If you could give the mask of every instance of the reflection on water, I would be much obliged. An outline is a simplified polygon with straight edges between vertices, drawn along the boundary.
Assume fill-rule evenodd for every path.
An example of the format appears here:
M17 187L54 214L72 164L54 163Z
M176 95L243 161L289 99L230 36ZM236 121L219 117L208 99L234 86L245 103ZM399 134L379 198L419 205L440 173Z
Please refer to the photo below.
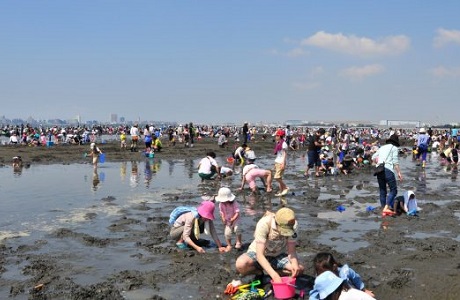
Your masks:
M39 236L60 226L61 220L68 224L76 214L78 210L83 211L90 207L100 209L100 214L108 213L103 205L99 201L104 197L113 196L120 207L129 206L133 200L141 199L148 203L158 203L159 196L154 193L164 191L170 192L189 188L198 184L198 176L184 176L184 161L177 160L169 162L175 167L162 168L163 161L159 159L148 159L139 162L135 161L113 163L107 162L95 169L89 164L57 165L33 165L28 168L17 169L9 166L0 169L0 175L3 179L0 183L0 193L10 197L4 197L0 203L0 240L6 237L17 236ZM193 159L188 164L193 164Z
M62 219L71 224L75 214L90 208L101 214L113 215L114 211L108 211L106 206L100 204L100 199L113 195L118 209L140 203L161 204L163 194L180 194L184 192L196 196L196 201L200 201L200 189L201 181L197 175L197 161L190 158L164 160L158 156L138 161L106 162L94 170L90 164L59 165L38 165L26 166L19 169L8 166L0 169L0 194L9 196L2 199L0 203L0 240L7 236L40 235L61 225ZM275 197L262 191L259 195L239 193L246 215L256 217L268 210L275 210L281 205L289 205L299 212L299 216L308 215L307 202L314 200L318 201L329 200L343 201L352 200L359 197L374 205L378 204L377 183L372 176L368 181L354 182L345 176L338 176L322 178L309 178L301 188L295 188L300 180L306 180L297 172L304 169L304 158L297 153L291 155L289 159L286 182L291 188L291 194L284 197ZM446 199L452 199L458 187L452 186L452 178L439 173L444 171L433 163L428 165L426 170L416 168L412 161L404 159L401 162L402 170L414 170L415 178L409 178L406 172L404 182L398 188L402 191L409 188L415 189L422 204L423 195L434 190L443 189L446 193ZM236 190L240 182L240 175L236 175L221 182ZM273 168L273 159L260 157L257 164L263 168ZM306 200L299 201L291 195L305 195ZM372 224L362 226L364 231L377 227ZM210 184L210 189L219 189L214 185ZM347 220L342 220L343 226L347 226ZM310 221L301 219L301 224Z

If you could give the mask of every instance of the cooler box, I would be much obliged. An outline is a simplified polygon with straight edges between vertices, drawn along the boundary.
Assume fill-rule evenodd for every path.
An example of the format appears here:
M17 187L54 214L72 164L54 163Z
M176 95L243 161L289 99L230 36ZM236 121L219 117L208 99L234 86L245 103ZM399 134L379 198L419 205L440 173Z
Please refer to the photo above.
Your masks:
M54 145L54 142L50 141L47 141L46 144L47 147L50 147Z

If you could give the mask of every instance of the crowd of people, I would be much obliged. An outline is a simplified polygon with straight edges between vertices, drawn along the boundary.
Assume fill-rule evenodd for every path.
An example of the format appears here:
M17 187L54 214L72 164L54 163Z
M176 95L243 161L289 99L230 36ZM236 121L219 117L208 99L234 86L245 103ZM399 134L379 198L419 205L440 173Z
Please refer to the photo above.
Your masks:
M397 181L403 181L403 173L399 165L399 156L412 154L414 163L424 170L429 162L428 158L431 153L439 154L439 163L456 170L458 166L459 138L450 131L420 128L409 130L366 128L345 129L334 126L329 128L254 127L245 122L242 128L225 126L196 126L189 124L159 128L148 124L141 128L138 123L131 126L82 128L34 128L28 125L8 128L10 144L44 145L48 142L79 144L89 143L93 166L95 171L103 151L96 145L97 137L104 134L115 135L119 141L121 148L134 152L143 151L147 156L162 151L164 141L170 147L193 147L197 140L210 137L216 139L219 147L227 147L232 137L238 146L233 150L232 163L242 167L240 190L244 190L247 183L253 195L259 193L256 180L261 180L266 193L274 192L276 196L284 196L290 191L283 179L290 151L305 151L308 162L304 174L305 178L353 174L366 165L376 166L375 176L379 187L379 198L383 216L393 216L403 214L416 217L419 212L415 191L408 190L398 197ZM213 198L204 201L196 207L179 207L170 214L170 236L179 249L193 249L199 253L205 253L208 247L215 246L221 253L234 249L242 250L243 246L240 209L236 196L229 187L220 187ZM246 250L236 260L234 268L239 276L254 275L258 277L268 275L273 282L280 283L282 276L300 276L305 268L297 258L296 247L298 224L294 210L288 207L282 207L275 212L268 211L256 223L253 238ZM360 276L348 265L338 263L330 253L318 253L314 260L316 278L314 287L310 292L310 299L375 299L373 292L365 288ZM217 180L234 174L234 169L218 165L215 151L208 151L198 164L197 173L202 181ZM256 139L273 139L273 166L270 170L261 168L256 164L257 156L249 145ZM217 210L224 227L224 238L222 242L215 227L215 210ZM13 168L22 168L22 161L20 156L13 158ZM204 231L211 235L213 243L199 238Z
M409 190L398 196L397 181L403 181L402 171L399 165L399 156L413 154L414 164L424 169L427 163L427 155L433 152L439 154L441 164L449 164L455 169L458 165L458 138L445 132L439 133L423 128L410 132L390 129L376 135L381 138L367 139L361 134L344 130L318 128L310 132L304 141L308 164L304 174L307 179L313 174L317 177L342 174L348 176L365 165L381 166L381 171L374 171L378 185L382 216L392 216L403 214L416 217L420 211L414 191ZM275 212L267 211L265 215L256 222L253 238L246 251L236 259L235 270L240 276L255 275L255 279L268 276L273 283L280 283L282 276L296 277L303 274L305 267L297 260L296 243L298 225L294 210L288 207L282 207ZM282 178L288 159L288 151L297 151L288 146L288 140L295 139L295 135L287 136L290 128L280 128L270 131L274 141L274 150L275 158L272 170L260 169L255 162L257 157L250 147L251 136L245 137L233 153L232 162L243 166L239 191L243 190L247 182L252 193L259 193L255 180L260 179L267 193L273 192L272 180L278 184L276 196L285 196L289 190ZM374 293L366 288L359 274L346 264L337 263L331 253L317 253L313 261L316 277L313 288L310 292L310 299L375 299ZM228 187L221 187L212 201L219 203L219 213L225 228L224 234L226 245L213 235L214 242L221 252L227 252L233 248L242 249L242 242L240 221L241 215L236 197ZM222 175L214 152L208 152L206 157L200 161L198 175L204 180L220 179ZM172 227L171 232L184 231L182 236L170 234L180 244L194 228L193 222L186 223L184 218L183 222L177 221ZM198 213L196 217L209 223L214 220L214 214L209 212L206 218ZM182 248L196 248L193 243L187 244ZM401 138L408 147L401 147ZM236 243L232 245L232 236L235 236ZM212 224L211 233L215 230Z

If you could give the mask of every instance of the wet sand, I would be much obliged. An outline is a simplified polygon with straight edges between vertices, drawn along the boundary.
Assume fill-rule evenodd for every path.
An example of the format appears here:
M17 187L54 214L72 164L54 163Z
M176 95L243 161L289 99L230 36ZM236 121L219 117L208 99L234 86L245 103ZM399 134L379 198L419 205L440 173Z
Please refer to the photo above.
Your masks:
M349 213L355 207L365 207L369 202L377 207L378 191L376 186L369 188L369 183L376 181L369 168L364 168L349 175L306 179L291 165L285 177L294 192L283 198L262 194L254 199L247 190L238 196L260 210L275 210L281 205L286 204L294 208L300 221L298 251L301 260L306 267L306 277L313 275L311 261L316 252L331 251L337 260L348 264L360 274L368 289L373 290L377 299L456 299L460 297L460 207L458 183L455 174L443 172L434 158L425 172L415 166L403 169L404 182L398 185L399 193L408 188L416 189L417 197L424 200L419 205L423 210L419 217L382 217L377 209L371 213L360 208L355 215L357 226L364 222L375 228L370 230L362 237L357 237L355 242L366 246L350 251L340 244L342 237L333 237L336 248L321 242L330 232L341 228L340 219L333 220L321 217L324 212L336 213L337 205L344 205ZM84 276L85 271L67 263L79 251L50 254L40 250L47 244L46 239L14 246L7 240L0 241L0 286L10 286L10 299L178 299L229 298L223 293L227 284L236 278L234 260L242 253L237 251L221 254L211 248L204 256L192 251L178 250L168 236L167 215L177 203L178 198L184 201L205 192L210 193L218 189L220 182L216 181L198 185L196 194L162 194L165 205L159 210L147 206L136 208L150 211L150 217L142 219L134 218L129 211L110 226L110 231L124 234L117 240L80 233L67 228L61 228L53 233L53 238L69 239L87 246L103 249L122 241L139 250L138 261L158 261L158 267L153 270L143 270L129 269L87 284L75 283L73 276ZM26 166L30 164L60 164L89 163L89 159L81 154L89 150L89 146L58 145L48 148L39 148L19 146L0 146L0 164L10 165L12 156L21 155ZM223 149L218 147L215 141L201 140L192 148L185 148L181 145L169 148L166 142L161 157L166 158L203 157L206 150L214 150L218 157L227 157L233 148ZM139 153L121 150L116 142L99 145L112 161L141 160ZM29 280L7 281L1 277L13 260L22 269L22 273L29 276ZM250 145L258 156L271 156L273 145L271 141L259 141ZM366 195L344 200L344 195L352 189L358 189L364 185L371 190L372 196ZM437 179L441 177L450 177L450 185L430 189L425 187L424 182ZM246 212L244 224L246 232L252 232L259 215ZM344 230L343 239L350 237L352 232ZM235 191L240 180L233 180L232 186ZM302 156L303 151L289 154ZM333 195L324 200L323 194Z

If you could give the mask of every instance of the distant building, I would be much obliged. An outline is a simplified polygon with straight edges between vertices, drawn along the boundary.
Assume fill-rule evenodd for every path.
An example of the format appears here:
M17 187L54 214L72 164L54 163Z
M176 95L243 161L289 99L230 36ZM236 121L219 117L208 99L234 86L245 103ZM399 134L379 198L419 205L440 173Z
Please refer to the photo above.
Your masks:
M113 113L110 115L110 121L113 125L114 124L118 123L118 115Z
M379 125L384 126L390 127L409 128L417 128L421 127L421 123L420 121L408 120L381 120L379 124Z

